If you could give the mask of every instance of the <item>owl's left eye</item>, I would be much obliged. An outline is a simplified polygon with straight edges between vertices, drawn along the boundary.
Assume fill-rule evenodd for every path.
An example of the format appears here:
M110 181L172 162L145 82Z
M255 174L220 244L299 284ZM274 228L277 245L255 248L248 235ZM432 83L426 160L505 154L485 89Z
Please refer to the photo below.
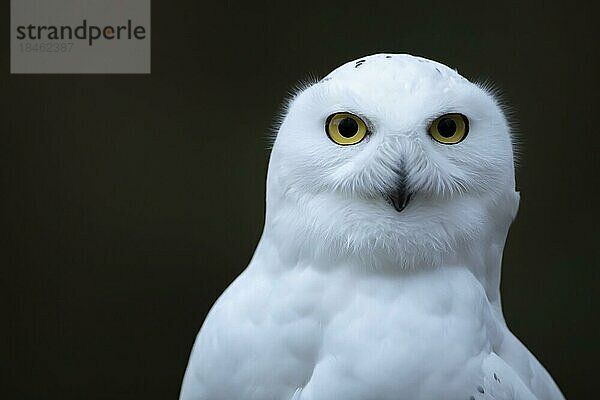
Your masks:
M345 112L341 112L330 115L327 119L325 126L327 134L331 140L340 145L351 145L356 144L363 140L366 137L368 129L364 121L356 115Z
M434 120L429 129L430 136L438 142L444 144L456 144L462 141L467 136L469 129L469 121L465 115L457 113L453 113L449 114L446 114Z

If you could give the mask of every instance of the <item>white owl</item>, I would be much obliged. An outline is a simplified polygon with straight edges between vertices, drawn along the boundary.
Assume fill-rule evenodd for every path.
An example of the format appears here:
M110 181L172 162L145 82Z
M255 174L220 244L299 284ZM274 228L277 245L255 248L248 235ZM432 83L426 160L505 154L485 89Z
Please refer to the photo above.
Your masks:
M409 55L378 54L345 64L320 81L304 88L291 100L276 137L269 164L264 232L249 266L221 296L208 315L194 345L181 390L181 400L398 400L563 399L561 392L543 367L508 329L503 317L499 290L502 253L507 233L518 207L519 196L515 189L513 150L508 122L493 95L442 64Z

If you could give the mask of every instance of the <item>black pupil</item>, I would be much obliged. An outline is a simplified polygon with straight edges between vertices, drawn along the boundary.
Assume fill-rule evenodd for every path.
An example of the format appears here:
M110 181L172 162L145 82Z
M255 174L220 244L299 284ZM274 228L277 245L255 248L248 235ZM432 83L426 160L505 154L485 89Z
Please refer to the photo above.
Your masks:
M346 117L339 122L338 126L338 130L341 135L346 138L349 138L355 136L358 131L358 124L353 118L347 117Z
M453 136L456 132L456 127L457 129L456 122L452 119L448 118L444 118L440 120L438 124L437 129L440 135L446 138L449 138Z

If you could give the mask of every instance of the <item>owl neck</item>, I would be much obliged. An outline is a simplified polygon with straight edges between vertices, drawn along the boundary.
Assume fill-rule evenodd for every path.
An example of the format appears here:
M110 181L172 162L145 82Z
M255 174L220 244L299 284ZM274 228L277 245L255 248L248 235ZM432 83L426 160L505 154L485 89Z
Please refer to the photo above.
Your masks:
M507 190L498 197L488 197L478 198L463 208L465 212L452 221L437 221L433 218L415 218L413 226L402 233L391 229L377 231L378 223L371 218L355 220L331 208L332 200L326 195L306 198L297 196L287 190L281 190L283 186L271 181L267 189L267 210L263 235L254 257L278 258L261 264L276 266L272 268L311 268L325 270L341 269L350 271L399 275L419 273L434 273L441 267L452 267L466 269L481 283L490 302L500 308L500 297L499 290L502 254L509 228L518 208L519 196L514 190ZM446 242L442 238L450 236L449 231L457 231L456 237Z

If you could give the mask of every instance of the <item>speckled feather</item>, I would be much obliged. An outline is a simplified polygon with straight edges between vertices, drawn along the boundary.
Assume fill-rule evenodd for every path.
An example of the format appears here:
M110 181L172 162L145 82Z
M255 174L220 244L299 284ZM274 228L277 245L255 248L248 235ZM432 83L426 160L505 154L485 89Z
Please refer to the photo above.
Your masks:
M433 400L486 400L563 399L550 375L509 330L503 318L499 290L501 257L508 229L517 212L519 195L515 192L513 149L508 124L500 106L490 91L472 83L442 64L409 55L379 54L345 64L320 81L301 89L289 103L274 143L267 180L267 210L264 232L249 266L221 296L208 315L194 345L182 386L181 400ZM328 114L347 110L363 118L371 131L366 139L354 146L338 146L327 137L323 128ZM436 143L426 132L432 120L450 111L467 115L471 128L466 139L455 146ZM406 208L398 213L381 194L393 190L400 181L412 195Z

